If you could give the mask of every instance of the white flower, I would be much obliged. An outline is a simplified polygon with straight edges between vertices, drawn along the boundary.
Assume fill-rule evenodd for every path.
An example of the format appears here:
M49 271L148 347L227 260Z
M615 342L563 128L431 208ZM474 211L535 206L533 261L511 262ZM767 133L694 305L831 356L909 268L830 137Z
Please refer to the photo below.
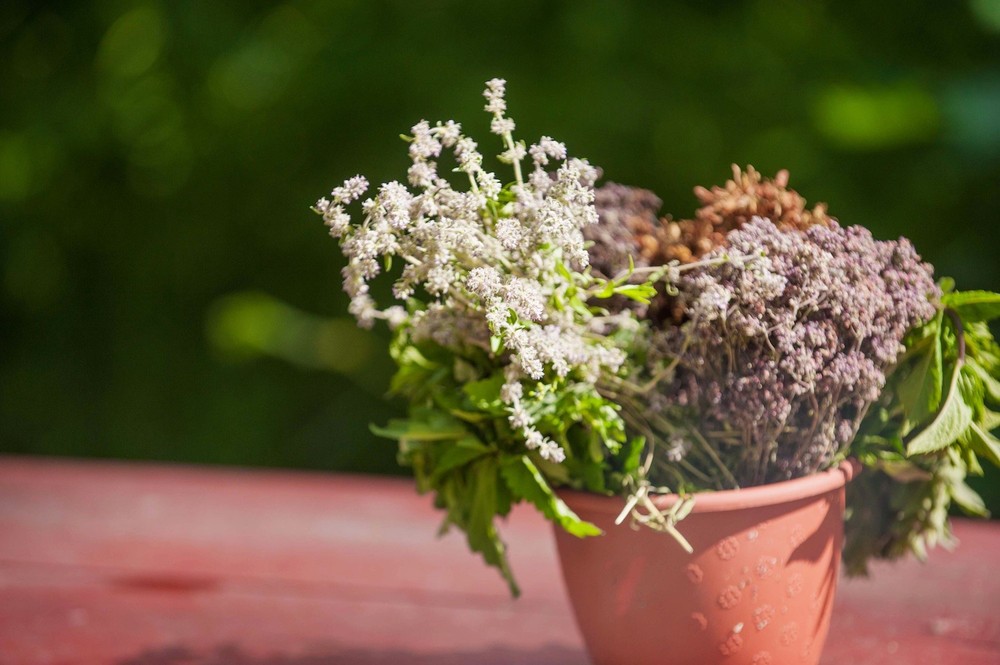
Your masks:
M436 265L428 270L425 283L425 287L432 295L442 295L448 292L456 281L457 277L456 271L451 265L446 264L442 265Z
M502 297L509 308L515 311L519 317L533 321L539 321L543 319L545 314L545 298L537 281L516 277L509 280L502 289Z
M371 328L375 319L377 310L371 297L366 294L360 294L351 299L348 310L358 321L358 325L363 328Z
M580 271L589 261L581 229L597 220L593 187L598 171L584 160L567 158L566 145L545 136L529 148L512 137L517 124L506 116L505 81L495 78L487 83L484 94L492 132L502 136L504 148L498 159L513 166L513 178L486 171L477 144L454 122L419 122L410 129L407 183L418 190L415 194L397 180L381 185L375 195L361 202L362 218L353 224L347 209L368 190L368 180L355 175L313 206L338 240L348 263L342 272L344 289L351 299L350 311L365 328L382 319L407 343L432 343L458 353L473 349L486 352L506 379L500 391L511 427L524 438L524 446L555 463L565 459L564 449L541 433L532 415L549 381L594 383L603 372L618 372L626 357L609 339L612 333L636 322L602 317L598 325L586 310L567 308L557 295L580 285L557 269L565 265ZM399 303L379 311L369 284L385 270L395 271L391 294ZM468 184L459 189L437 173L441 152L450 149ZM535 168L523 181L520 162L530 153ZM513 180L507 197L501 182ZM545 169L555 161L559 168ZM530 380L541 382L536 390Z
M520 381L507 381L502 385L500 395L502 401L508 404L513 404L518 402L523 396L523 387Z
M509 164L523 160L526 154L525 144L518 142L498 156L501 162Z
M543 136L537 144L533 144L528 150L531 155L534 162L537 166L544 166L548 164L550 159L562 160L566 159L567 153L566 147L563 143L556 141L549 137Z
M680 435L675 434L668 439L665 455L666 459L671 462L676 463L680 462L688 453L692 446L691 441Z
M414 187L428 188L432 186L437 178L436 165L434 162L415 162L408 170L408 180Z
M495 78L486 83L486 88L483 93L484 97L488 100L484 108L487 112L495 114L502 114L506 112L505 89L506 80Z
M513 120L509 118L503 118L498 116L493 118L491 122L491 132L497 135L503 136L503 135L512 133L515 129L515 124Z
M331 191L331 196L335 202L344 205L348 205L362 196L369 186L367 179L359 175L346 180L342 186L335 188Z
M522 241L522 231L520 223L516 219L510 218L502 218L496 221L495 231L496 237L504 248L510 250L518 249Z
M502 287L502 276L495 268L487 266L485 267L478 267L471 270L466 279L466 287L473 293L485 301L490 299L497 295Z
M524 430L526 446L530 449L537 449L543 458L551 461L560 462L565 459L565 454L562 448L532 427L529 427Z
M562 463L565 459L565 451L557 444L550 439L545 439L539 449L540 454L543 458L556 463Z
M409 315L403 307L397 305L387 308L384 313L387 323L391 329L395 329L404 324L409 319Z
M449 148L453 147L461 136L461 125L450 120L443 124L438 123L435 129L435 133L443 146Z
M380 187L378 201L382 219L390 226L395 229L403 229L411 222L410 207L413 201L413 197L403 184L395 181L384 184Z
M495 299L488 307L485 314L485 318L491 330L494 334L502 334L507 328L509 324L510 309L498 299Z
M324 222L329 228L330 235L335 238L339 238L346 232L350 225L350 216L345 212L341 206L338 205L329 207L324 215Z
M484 197L495 200L500 194L502 189L502 185L498 178L492 173L481 170L476 173L476 178L481 192Z
M456 157L459 163L459 168L469 174L473 174L480 169L482 162L482 156L478 151L476 142L471 139L466 137L462 137L455 143L455 151Z
M428 122L422 121L412 127L412 140L410 144L409 151L410 157L415 161L420 161L439 156L443 145L433 136Z

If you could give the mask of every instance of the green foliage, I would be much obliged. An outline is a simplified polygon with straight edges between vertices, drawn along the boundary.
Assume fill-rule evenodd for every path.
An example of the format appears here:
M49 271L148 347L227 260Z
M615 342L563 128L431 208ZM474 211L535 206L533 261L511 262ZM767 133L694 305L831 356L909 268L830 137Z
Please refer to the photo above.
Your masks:
M508 407L500 399L505 377L481 350L470 349L460 355L433 344L415 344L404 327L397 332L390 349L398 367L391 389L411 402L408 418L391 420L385 427L371 427L375 434L398 442L400 463L412 467L420 493L433 493L435 506L445 511L441 533L454 526L465 533L470 549L480 554L486 563L497 568L515 596L519 594L497 526L498 519L508 515L512 506L526 500L544 515L578 538L599 535L599 529L575 515L553 490L557 484L608 493L621 490L625 477L636 473L642 441L625 442L623 425L615 405L599 395L593 386L551 377L524 395L540 432L562 445L568 457L559 465L524 449L523 438L507 424Z
M513 494L534 504L545 517L558 524L568 532L578 537L582 537L600 535L601 531L593 525L583 521L571 511L567 505L553 493L546 479L527 455L506 458L501 466L501 474Z
M946 517L952 502L968 515L989 516L984 500L965 482L968 475L984 475L981 459L1000 467L1000 441L990 432L1000 425L995 409L1000 408L1000 355L986 322L1000 316L1000 295L983 291L953 292L944 280L940 315L909 335L907 350L891 376L882 400L868 415L852 451L869 469L849 486L845 560L850 573L864 573L869 557L895 558L911 552L922 558L930 546L951 540Z

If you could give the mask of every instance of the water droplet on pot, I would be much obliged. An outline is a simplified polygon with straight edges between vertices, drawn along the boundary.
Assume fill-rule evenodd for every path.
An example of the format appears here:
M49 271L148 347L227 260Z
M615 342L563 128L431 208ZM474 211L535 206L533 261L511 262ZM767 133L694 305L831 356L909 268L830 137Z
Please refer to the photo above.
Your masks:
M797 640L798 634L797 624L793 623L790 623L782 628L781 635L781 641L784 646L789 646Z
M722 590L717 600L718 605L724 609L730 609L736 606L742 598L742 592L736 587L731 585Z
M720 652L725 656L735 655L743 646L743 639L739 634L731 633L724 642L719 645Z
M799 594L803 588L803 581L800 574L795 574L789 577L786 589L788 597L793 597Z
M763 556L759 558L755 567L755 574L761 579L765 579L771 576L774 572L778 564L778 558L771 556Z
M751 529L747 534L747 540L751 542L756 541L759 536L759 531L756 529Z
M692 583L697 584L703 580L703 570L696 564L689 564L686 568L686 573L688 578Z
M734 537L728 537L724 539L717 545L716 552L720 559L727 561L733 559L739 551L740 547L739 543Z
M750 665L772 665L773 661L771 656L769 652L765 651L761 651L754 655Z
M753 622L758 631L764 630L774 618L775 612L773 606L766 604L756 608L753 612Z
M691 618L696 622L701 630L705 630L708 625L708 621L704 614L699 612L695 612L691 614Z

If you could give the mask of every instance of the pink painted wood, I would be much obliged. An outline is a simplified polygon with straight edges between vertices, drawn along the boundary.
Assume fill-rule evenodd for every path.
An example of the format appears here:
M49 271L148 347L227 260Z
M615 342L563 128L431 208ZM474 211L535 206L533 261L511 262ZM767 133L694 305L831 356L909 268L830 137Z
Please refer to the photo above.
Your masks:
M512 601L500 579L467 552L459 533L435 539L439 515L402 480L307 473L0 457L0 665L102 663L125 665L328 665L374 663L455 665L467 663L585 664L587 660L564 596L549 526L529 509L516 510L503 531L525 596ZM1000 579L994 562L1000 551L1000 524L959 521L955 530L963 544L954 552L934 551L930 564L879 565L870 580L850 580L841 584L824 664L1000 664Z

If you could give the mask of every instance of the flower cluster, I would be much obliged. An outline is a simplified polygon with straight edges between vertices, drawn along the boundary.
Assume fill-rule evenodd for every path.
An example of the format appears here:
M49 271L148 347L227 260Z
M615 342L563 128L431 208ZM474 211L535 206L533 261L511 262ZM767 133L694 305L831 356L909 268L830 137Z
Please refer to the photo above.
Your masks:
M585 307L565 307L568 294L594 280L581 272L589 262L582 228L597 221L593 187L598 171L584 160L569 158L564 144L545 136L529 147L513 139L514 121L506 115L505 82L495 78L487 83L484 95L493 133L500 137L504 148L497 159L513 168L514 184L504 188L496 174L487 170L477 145L454 121L415 124L409 137L409 187L395 180L380 186L374 196L362 201L363 222L353 225L345 207L362 197L369 183L360 176L350 179L314 205L349 261L343 272L344 288L351 298L350 311L364 327L382 318L416 344L427 340L461 354L472 346L488 353L510 377L505 394L512 424L520 431L526 447L553 461L563 460L563 450L536 430L520 380L540 382L549 371L558 378L594 382L602 372L617 372L626 355L594 329L602 324ZM391 291L401 303L380 309L370 294L370 285L395 259L403 263ZM449 152L469 185L465 191L456 188L439 172L440 162ZM527 179L523 178L521 164L530 155L533 168Z
M715 250L708 258L726 253L761 256L756 261L715 263L683 274L676 285L688 318L681 326L667 326L661 333L662 352L679 363L673 379L660 388L676 412L695 411L700 435L717 444L729 460L729 470L744 483L754 484L804 475L825 467L852 441L863 416L885 387L886 373L904 347L902 341L908 331L933 317L936 311L931 299L937 293L930 266L922 262L907 239L879 242L863 227L813 226L804 231L780 231L771 221L757 218L727 236L728 248Z

